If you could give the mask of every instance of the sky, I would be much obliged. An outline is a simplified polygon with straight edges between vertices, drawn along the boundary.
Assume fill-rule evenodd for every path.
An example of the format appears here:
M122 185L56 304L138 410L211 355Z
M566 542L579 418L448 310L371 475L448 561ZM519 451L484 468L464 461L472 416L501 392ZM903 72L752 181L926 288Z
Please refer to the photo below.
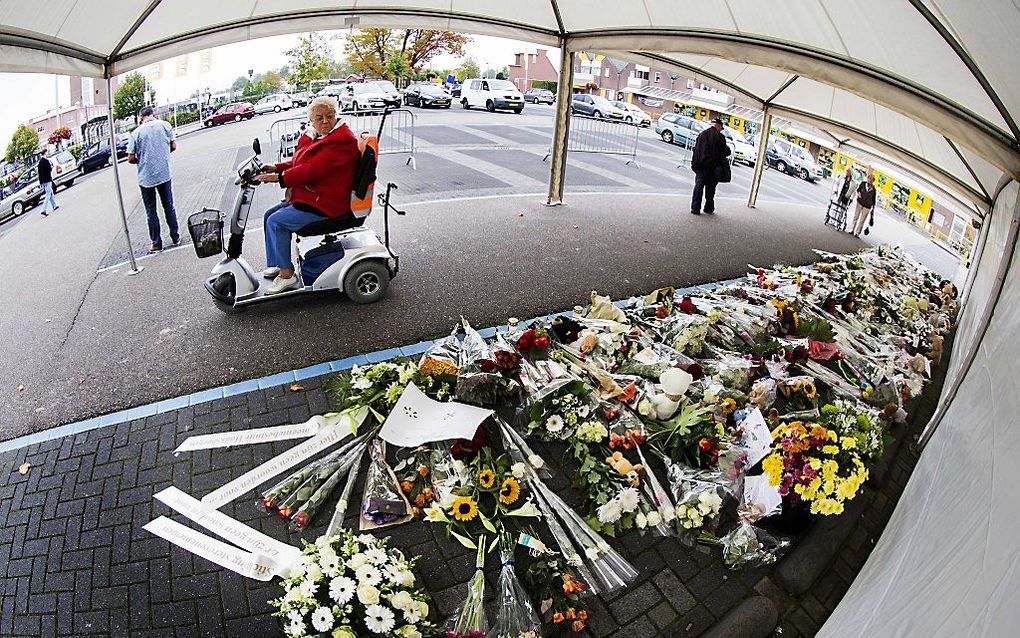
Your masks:
M194 91L209 88L213 91L228 88L234 79L252 69L256 74L280 67L288 63L284 52L295 45L299 36L295 34L241 42L213 48L209 73L199 75L198 70L199 53L190 54L188 63L189 73L179 78L176 72L176 59L164 62L163 78L155 83L158 103L187 99ZM43 74L0 73L0 94L6 96L0 102L0 154L5 149L15 128L32 118L53 110L57 102L62 106L70 106L70 78ZM482 69L491 68L499 69L512 62L514 53L525 50L534 51L536 45L513 40L483 36L473 36L467 47L467 55L475 58ZM436 69L460 67L461 58L440 55L431 65ZM336 57L343 57L343 37L331 41ZM550 60L557 66L559 59L559 50L540 47L548 51ZM328 37L346 32L324 32Z

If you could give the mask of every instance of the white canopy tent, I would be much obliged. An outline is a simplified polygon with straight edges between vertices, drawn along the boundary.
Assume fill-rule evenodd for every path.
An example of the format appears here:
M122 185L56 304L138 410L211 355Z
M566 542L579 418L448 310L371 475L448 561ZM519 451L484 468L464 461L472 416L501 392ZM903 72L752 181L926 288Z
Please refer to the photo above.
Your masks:
M898 162L943 184L984 216L980 253L973 268L940 408L925 432L926 448L904 495L872 558L822 632L826 636L1003 636L1020 621L1020 559L1016 531L1020 521L1020 501L1009 490L1020 478L1019 375L1016 303L1020 300L1020 266L1013 266L1020 215L1020 86L1014 69L1020 56L1020 6L1008 0L680 0L339 0L233 0L226 2L183 0L51 0L45 4L0 0L0 70L109 77L156 61L216 45L299 31L376 27L419 27L509 37L562 48L562 59L549 193L550 204L562 201L573 51L596 50L654 66L682 69L765 110L765 131L773 114L816 127L844 145Z

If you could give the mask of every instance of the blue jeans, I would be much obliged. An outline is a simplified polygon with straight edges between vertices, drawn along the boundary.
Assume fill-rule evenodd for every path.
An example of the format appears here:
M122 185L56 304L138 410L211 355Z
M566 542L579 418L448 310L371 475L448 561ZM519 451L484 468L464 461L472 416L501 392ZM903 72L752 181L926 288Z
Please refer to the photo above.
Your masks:
M156 198L157 192L163 208L165 218L169 228L172 241L176 243L179 238L179 232L177 219L173 201L171 181L170 180L152 187L140 186L143 204L146 210L149 234L152 245L158 248L162 247L160 224L156 208Z
M299 210L288 204L282 203L274 206L267 210L264 216L264 226L267 262L267 267L277 267L281 269L293 269L291 242L293 233L312 222L324 220L323 216Z
M57 206L54 195L54 186L52 181L43 184L44 188L44 213L54 212Z

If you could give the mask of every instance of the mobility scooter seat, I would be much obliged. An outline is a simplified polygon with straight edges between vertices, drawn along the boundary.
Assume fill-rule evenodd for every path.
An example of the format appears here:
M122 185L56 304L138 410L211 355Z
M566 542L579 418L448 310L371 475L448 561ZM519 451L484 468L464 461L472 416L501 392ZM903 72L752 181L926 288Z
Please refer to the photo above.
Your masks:
M324 217L308 224L297 230L296 235L303 237L307 237L330 234L352 229L357 228L363 225L366 218L357 218L350 214L339 217Z

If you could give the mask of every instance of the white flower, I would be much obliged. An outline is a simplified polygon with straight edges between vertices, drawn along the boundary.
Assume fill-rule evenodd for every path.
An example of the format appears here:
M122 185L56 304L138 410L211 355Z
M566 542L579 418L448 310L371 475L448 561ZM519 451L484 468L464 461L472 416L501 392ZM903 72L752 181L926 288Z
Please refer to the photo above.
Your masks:
M412 625L416 624L421 620L422 616L416 607L411 609L406 609L403 611L404 621Z
M304 599L308 599L313 598L317 589L317 586L315 582L310 580L304 580L299 587L300 596Z
M519 462L512 465L511 472L513 476L519 479L523 479L526 469L526 467L524 463Z
M557 433L563 430L564 422L563 418L558 415L553 415L547 419L546 424L546 429L551 433Z
M373 384L371 380L366 377L362 376L357 376L354 380L352 384L353 388L360 390L365 390L371 388Z
M376 565L381 565L387 561L388 557L385 551L379 547L375 547L366 551L365 554L369 562Z
M645 514L639 511L635 517L635 523L638 529L645 529L648 524L647 518L646 518Z
M423 601L417 601L416 604L418 614L423 617L427 616L429 612L429 607L427 603Z
M356 588L356 584L351 578L345 577L333 578L330 583L329 592L330 597L336 602L341 605L346 604L353 597Z
M648 513L646 517L648 525L653 527L658 525L662 523L662 518L661 514L657 511L653 510Z
M416 622L404 626L397 630L397 635L403 638L422 638L422 633L411 625L416 624L417 620Z
M600 554L597 548L593 547L590 547L585 550L586 557L593 562L599 559Z
M541 516L541 512L531 499L529 497L529 500L517 509L506 513L508 516L531 517L537 517Z
M385 634L392 630L395 624L395 619L392 610L382 605L373 604L367 607L365 611L366 614L365 619L366 627L371 631L378 634Z
M368 559L365 553L358 553L354 554L351 558L347 560L347 566L352 570L356 570L362 566L368 563Z
M317 582L323 578L323 572L321 568L315 563L311 563L306 569L306 577L313 582Z
M295 609L288 612L287 616L288 620L292 623L299 623L303 622L304 617L302 611Z
M544 461L539 455L535 454L531 454L528 458L529 463L533 468L538 469L544 467Z
M370 547L374 547L376 545L377 541L375 537L371 535L367 534L361 534L355 538L362 544Z
M401 590L389 596L389 602L391 606L398 610L406 610L413 607L415 602L409 593L405 590Z
M640 496L636 488L633 487L629 487L622 490L616 498L618 499L622 510L627 513L632 512L638 507Z
M374 586L367 584L362 584L357 587L357 592L358 600L364 605L374 605L378 603L379 599L379 591Z
M587 405L582 405L577 411L579 417L586 418L590 413L590 407Z
M334 618L330 609L325 607L319 607L313 612L311 621L314 629L319 632L325 632L329 631L333 628Z
M617 499L612 499L597 509L597 517L600 522L610 524L617 522L622 517L622 511L619 503Z
M401 565L390 565L386 567L386 579L398 587L411 587L414 583L414 578L413 573L406 569Z
M340 571L339 562L339 558L335 553L331 555L320 555L319 566L323 573L332 578L338 576Z
M291 636L296 638L297 637L304 636L306 631L305 623L298 621L293 621L288 625L287 629L287 633Z
M662 508L661 516L664 521L668 523L673 521L676 517L676 513L673 507L667 506Z
M378 585L381 580L382 576L378 568L372 565L365 564L360 567L356 570L356 577L360 585L361 584Z

